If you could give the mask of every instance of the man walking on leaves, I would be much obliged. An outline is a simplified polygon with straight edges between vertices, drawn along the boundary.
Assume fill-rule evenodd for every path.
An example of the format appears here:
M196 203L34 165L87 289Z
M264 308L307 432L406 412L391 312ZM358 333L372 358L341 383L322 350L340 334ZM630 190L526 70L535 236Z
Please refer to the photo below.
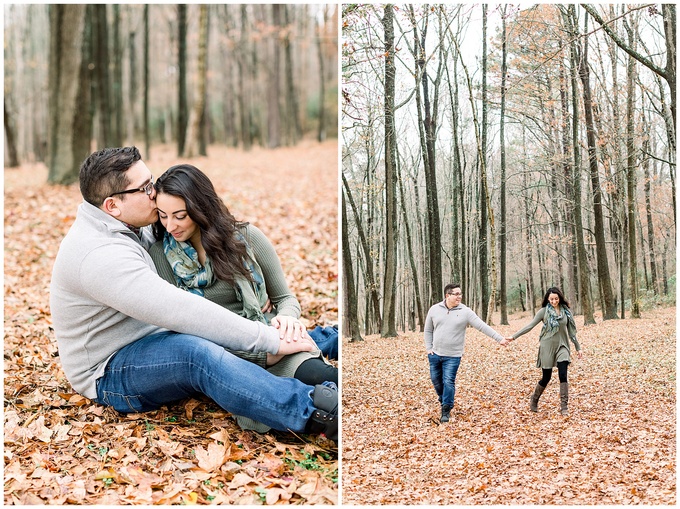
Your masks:
M456 375L459 367L464 349L466 328L469 325L495 340L502 346L506 346L510 342L494 330L483 321L469 308L462 303L462 293L459 283L449 283L444 290L444 300L432 306L428 312L424 329L424 337L430 370L430 376L441 406L441 423L448 422L450 418L450 413L454 405Z

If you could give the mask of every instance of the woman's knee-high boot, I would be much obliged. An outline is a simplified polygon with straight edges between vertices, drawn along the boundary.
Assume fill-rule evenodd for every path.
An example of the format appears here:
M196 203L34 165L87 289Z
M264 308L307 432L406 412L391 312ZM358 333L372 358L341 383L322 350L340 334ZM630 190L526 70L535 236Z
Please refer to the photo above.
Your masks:
M537 405L540 398L545 388L539 384L537 382L537 384L533 393L530 399L530 407L531 411L536 412L538 411Z
M568 382L561 382L560 385L560 397L561 415L568 415L568 386L569 386Z

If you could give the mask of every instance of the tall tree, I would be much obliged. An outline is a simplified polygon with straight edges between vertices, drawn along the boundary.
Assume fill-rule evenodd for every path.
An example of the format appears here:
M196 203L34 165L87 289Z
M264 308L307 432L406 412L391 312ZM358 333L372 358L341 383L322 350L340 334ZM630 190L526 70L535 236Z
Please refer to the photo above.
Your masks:
M607 253L603 213L602 194L599 177L597 148L590 80L590 70L588 56L588 37L586 24L583 54L579 61L580 69L580 75L583 87L583 94L591 184L593 196L594 221L595 225L594 231L598 272L598 280L603 296L602 308L604 320L618 318L616 312L616 305L612 288Z
M281 10L284 6L280 4L272 4L272 11L273 28L270 40L269 77L267 91L267 144L268 148L275 148L281 145L281 133L280 96L281 66L279 38L282 22Z
M6 145L8 156L8 167L19 167L19 161L16 142L16 137L14 123L9 112L8 98L6 94L4 97L4 106L3 111L6 141Z
M430 302L436 302L441 298L442 286L442 269L441 254L442 250L437 185L435 151L437 125L439 84L441 79L443 62L439 58L439 67L433 83L433 96L431 100L429 89L429 78L427 69L426 44L430 10L427 5L423 5L424 25L419 34L414 7L409 4L409 14L414 34L414 56L416 60L416 87L422 87L422 96L417 89L416 100L419 117L419 128L422 128L421 134L426 185L427 221L427 241L429 248L429 270ZM442 35L440 33L439 50L443 52ZM421 98L424 117L421 117Z
M123 146L124 142L124 135L123 120L124 116L123 99L123 82L122 59L122 53L120 29L121 21L119 4L113 4L113 13L112 54L111 86L113 111L112 110L111 141L112 145L118 147ZM145 155L148 158L148 149Z
M77 181L80 163L89 155L91 132L90 99L90 84L87 78L87 61L84 57L85 39L86 6L81 4L65 5L50 5L50 38L49 81L51 85L49 98L48 175L48 182L55 184L68 184Z
M294 7L288 5L284 5L285 23L285 35L283 41L285 54L286 70L286 93L288 110L286 116L289 120L291 124L290 129L290 137L293 144L296 144L298 140L302 137L302 128L300 124L298 98L294 80L294 71L291 39L292 23L291 13Z
M97 140L98 148L113 146L111 122L115 114L111 105L111 93L110 84L108 30L106 4L96 4L91 6L92 22L92 42L93 50L90 65L94 69L93 80L94 99L96 107L96 117L98 121Z
M506 83L507 79L507 29L506 25L507 5L505 5L501 14L501 21L502 25L501 32L502 41L501 46L502 57L501 70L501 94L500 117L500 146L501 158L500 162L501 170L500 185L500 229L499 233L500 249L500 300L501 314L500 323L503 325L508 325L507 302L507 248L506 225L507 220L506 201L506 154L505 131L505 116L507 87Z
M322 6L321 11L322 15L319 20L317 28L317 48L319 68L320 83L319 84L319 116L317 140L321 142L326 139L326 135L325 116L326 116L325 105L326 85L324 77L325 73L325 60L323 52L323 31L326 27L327 19L326 7Z
M385 227L385 265L383 307L383 318L381 330L381 337L396 337L396 293L395 289L397 258L396 234L397 224L397 208L396 185L397 176L396 167L396 136L394 124L395 90L396 69L395 62L394 31L394 5L386 4L384 8L384 15L381 21L384 29L385 48L384 81L385 155Z
M360 246L363 253L366 266L366 290L370 297L367 301L372 304L373 311L378 330L381 330L381 318L379 297L377 289L378 285L376 277L375 279L368 241L364 232L356 204L355 204L345 175L343 172L342 177L343 187L355 221L360 242ZM367 318L366 329L367 331L371 330Z
M209 6L202 3L199 7L199 23L198 54L196 76L196 84L194 98L190 113L184 148L186 157L194 157L200 153L200 149L202 129L207 93L208 67L207 59L208 55L208 44Z
M638 291L637 268L636 233L635 211L636 207L636 168L637 156L635 144L635 120L636 74L636 58L629 53L627 69L627 98L626 121L626 131L627 177L626 181L627 187L627 213L628 231L629 269L631 304L631 318L641 318L641 312ZM634 49L635 43L632 29L629 33L629 43Z
M178 31L178 121L177 130L178 156L183 156L188 121L187 88L186 82L187 78L187 4L177 4Z
M149 39L150 28L149 23L149 5L145 3L143 14L144 27L143 60L143 86L144 90L143 97L143 128L145 147L145 158L150 158L150 134L149 111L149 90L150 86L149 77L149 52L150 54Z
M343 281L344 285L343 298L343 332L350 342L363 341L360 331L358 316L358 297L354 280L354 276L349 238L347 216L350 214L346 203L345 192L343 188L342 195L342 212L341 217L342 239Z
M581 197L581 158L579 138L579 110L577 74L579 58L576 35L576 13L574 5L569 5L566 17L567 28L572 36L570 44L570 54L572 105L572 134L573 156L573 203L575 239L579 277L580 299L586 325L595 323L593 311L587 254L585 247Z

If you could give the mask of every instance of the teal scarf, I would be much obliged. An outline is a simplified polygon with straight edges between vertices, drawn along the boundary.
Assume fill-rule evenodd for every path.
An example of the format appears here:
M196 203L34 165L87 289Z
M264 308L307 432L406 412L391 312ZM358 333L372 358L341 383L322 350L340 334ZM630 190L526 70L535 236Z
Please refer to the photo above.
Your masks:
M178 287L195 294L204 296L204 292L203 288L213 281L212 267L208 259L203 267L198 260L198 254L194 247L189 243L175 240L173 236L166 232L163 241L164 253L173 271L176 281Z
M546 317L541 335L544 336L549 337L557 333L559 326L559 321L562 317L562 312L567 317L568 323L568 327L571 326L575 329L575 324L573 316L568 307L560 305L560 312L559 316L553 305L548 304L546 307Z
M163 241L164 253L173 271L178 287L204 297L204 287L213 283L214 276L210 260L207 256L205 266L200 265L197 252L190 243L176 241L170 234L166 232ZM251 248L242 234L237 232L237 238L245 244L247 255L244 265L251 274L253 281L249 281L241 274L236 275L234 289L238 299L243 305L241 316L253 321L258 321L269 324L261 310L267 301L268 297L262 271Z

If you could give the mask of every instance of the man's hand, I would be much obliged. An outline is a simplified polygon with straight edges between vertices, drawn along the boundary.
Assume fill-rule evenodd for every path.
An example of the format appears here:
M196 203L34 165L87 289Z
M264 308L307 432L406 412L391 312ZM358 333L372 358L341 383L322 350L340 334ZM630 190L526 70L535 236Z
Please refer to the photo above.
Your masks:
M283 355L288 355L299 352L306 351L313 351L317 349L317 346L309 336L305 335L306 336L302 337L297 341L287 342L289 341L280 341L280 346L276 356Z
M305 326L298 320L292 317L279 315L275 317L271 320L271 325L278 329L280 339L289 342L293 341L296 342L307 335Z
M506 346L511 342L506 338L503 339L503 340L499 342L500 345L505 347Z

